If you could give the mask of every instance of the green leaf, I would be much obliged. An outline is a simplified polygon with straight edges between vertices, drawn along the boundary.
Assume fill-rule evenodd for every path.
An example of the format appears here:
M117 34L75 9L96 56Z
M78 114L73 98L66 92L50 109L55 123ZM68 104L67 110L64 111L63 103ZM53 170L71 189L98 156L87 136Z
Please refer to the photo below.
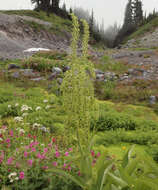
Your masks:
M104 184L108 174L111 169L113 165L113 163L109 165L104 171L100 185L98 190L103 190Z
M85 187L85 185L84 181L80 178L76 176L77 177L75 177L68 173L60 169L50 169L52 170L47 170L48 172L52 172L52 173L60 175L61 177L65 177L65 178L69 179L78 185L83 188Z
M116 176L109 172L108 174L114 181L116 183L122 187L127 187L128 185L124 180Z
M123 159L122 163L122 167L125 168L128 164L131 157L131 156L134 146L132 146L132 148L128 150Z

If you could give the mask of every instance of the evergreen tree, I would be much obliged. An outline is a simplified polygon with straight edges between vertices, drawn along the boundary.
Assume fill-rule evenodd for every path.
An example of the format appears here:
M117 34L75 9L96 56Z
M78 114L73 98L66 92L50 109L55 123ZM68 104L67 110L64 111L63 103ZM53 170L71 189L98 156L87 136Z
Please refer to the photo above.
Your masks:
M92 8L92 11L91 16L89 22L90 34L92 35L94 27L94 12Z
M62 6L62 10L65 11L66 11L66 6L65 1Z
M133 11L132 4L132 0L128 0L128 2L126 6L125 14L123 28L124 30L128 30L132 27L133 27L134 22L133 17Z
M142 24L143 22L143 14L142 5L142 1L140 0L134 0L132 4L133 11L133 15L134 23L136 27Z

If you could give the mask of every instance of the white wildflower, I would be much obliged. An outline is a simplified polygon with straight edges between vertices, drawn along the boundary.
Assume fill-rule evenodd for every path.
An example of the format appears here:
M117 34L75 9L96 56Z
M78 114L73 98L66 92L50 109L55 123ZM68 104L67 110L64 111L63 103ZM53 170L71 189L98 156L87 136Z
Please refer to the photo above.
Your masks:
M47 103L49 101L45 99L45 100L42 101L45 103Z
M32 110L32 108L26 105L22 105L21 110L21 112L28 111L28 110Z
M51 108L51 105L48 105L44 108L47 109Z
M15 180L19 180L19 177L16 177Z
M34 129L41 126L41 124L35 123L33 125L33 129Z
M37 108L36 106L36 111L40 110L41 108L39 105Z
M19 129L19 133L25 133L25 130L23 129Z
M13 119L17 122L22 122L23 121L23 117L16 117Z
M23 113L22 116L23 117L27 116L29 114L27 113Z
M39 128L44 132L49 132L49 128L48 130L47 128L43 126L44 127Z
M8 105L8 108L11 108L11 105Z
M19 103L17 103L16 102L15 107L18 107L19 105Z
M7 176L10 178L13 176L17 176L17 173L15 172L11 173Z
M6 131L6 129L0 129L0 134L7 132Z
M0 141L3 141L2 137L1 139L0 137Z

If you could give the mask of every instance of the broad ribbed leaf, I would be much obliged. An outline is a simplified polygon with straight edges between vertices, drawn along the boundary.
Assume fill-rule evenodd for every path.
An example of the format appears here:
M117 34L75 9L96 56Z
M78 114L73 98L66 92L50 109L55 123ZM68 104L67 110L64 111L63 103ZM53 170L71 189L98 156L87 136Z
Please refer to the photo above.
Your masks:
M116 176L109 172L108 174L114 181L114 183L120 185L121 187L125 187L128 186L128 183L126 182L122 179Z
M113 163L109 165L104 171L102 178L101 183L98 189L99 190L103 190L104 184L106 180L107 176L113 165Z
M48 172L52 172L52 173L60 175L62 177L69 179L81 187L84 188L85 186L84 180L83 180L79 177L75 176L77 177L75 177L68 173L60 169L50 169L52 170L47 170Z
M131 156L134 146L132 146L132 148L128 150L123 159L122 163L122 167L125 168L128 164L131 157Z

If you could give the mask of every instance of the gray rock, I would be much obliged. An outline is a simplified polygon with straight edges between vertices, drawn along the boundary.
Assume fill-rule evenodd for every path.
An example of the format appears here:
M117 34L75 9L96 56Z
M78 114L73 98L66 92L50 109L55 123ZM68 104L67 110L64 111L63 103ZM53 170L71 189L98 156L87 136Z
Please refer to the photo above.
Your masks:
M20 66L13 64L9 64L8 66L8 70L15 69L19 69L20 67Z
M40 77L31 79L33 81L37 81L38 82L42 80L47 80L43 77Z
M63 68L63 72L65 72L69 70L70 70L70 66L64 66Z
M21 69L20 71L22 75L22 76L29 77L35 77L40 75L35 74L33 71L33 69Z
M104 78L105 80L104 74L96 74L96 80L99 81L104 81Z
M98 69L93 70L95 71L96 75L99 74L104 74L104 72Z
M156 96L150 96L149 99L149 103L152 105L156 103Z
M57 72L56 73L58 74L62 73L62 69L61 69L58 67L53 67L52 70L53 73Z
M11 75L12 77L17 79L20 78L20 73L18 72L13 72Z
M61 78L57 78L57 81L59 85L61 85L63 81L63 79Z
M129 76L126 74L124 74L124 75L120 77L120 79L121 81L129 79Z
M58 74L55 72L51 74L48 78L48 80L53 80L57 78Z

